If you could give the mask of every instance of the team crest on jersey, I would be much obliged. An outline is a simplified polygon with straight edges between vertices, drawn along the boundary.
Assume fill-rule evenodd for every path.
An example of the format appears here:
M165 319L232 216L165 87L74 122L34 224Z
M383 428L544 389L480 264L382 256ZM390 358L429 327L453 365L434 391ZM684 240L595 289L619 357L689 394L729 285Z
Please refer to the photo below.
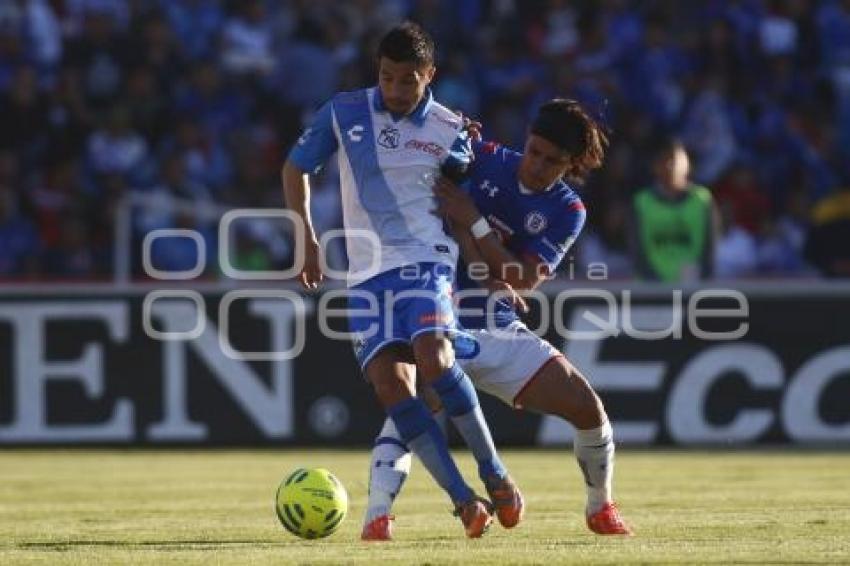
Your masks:
M531 234L539 234L547 227L547 219L540 211L533 211L526 215L525 220L525 229Z
M377 143L383 147L390 149L395 149L399 147L400 131L392 125L387 125L379 132Z

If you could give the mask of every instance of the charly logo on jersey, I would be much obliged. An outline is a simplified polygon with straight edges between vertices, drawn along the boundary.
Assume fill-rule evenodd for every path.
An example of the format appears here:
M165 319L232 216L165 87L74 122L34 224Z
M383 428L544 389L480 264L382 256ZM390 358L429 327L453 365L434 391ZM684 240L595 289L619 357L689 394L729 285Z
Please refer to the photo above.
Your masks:
M547 227L547 219L540 211L532 211L525 216L525 227L528 232L532 234L539 234Z
M485 179L479 186L479 189L486 192L490 198L494 198L500 189L498 186L492 184L489 179Z
M383 147L390 149L394 149L398 148L400 139L400 131L395 127L391 125L386 125L381 130L378 136L377 143Z

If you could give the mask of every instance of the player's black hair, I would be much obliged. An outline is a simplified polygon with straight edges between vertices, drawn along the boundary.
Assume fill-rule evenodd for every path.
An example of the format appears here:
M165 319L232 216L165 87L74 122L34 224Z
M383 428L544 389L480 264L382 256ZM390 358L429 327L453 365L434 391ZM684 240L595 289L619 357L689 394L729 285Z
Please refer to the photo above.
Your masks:
M435 45L431 36L419 25L411 21L406 21L390 29L381 39L378 46L378 58L385 57L396 62L413 62L418 66L433 65L435 60Z
M579 180L583 178L592 170L602 165L608 141L605 131L594 119L590 117L576 100L557 98L544 103L539 109L530 129L531 133L546 139L571 156L571 164L565 176L569 178Z

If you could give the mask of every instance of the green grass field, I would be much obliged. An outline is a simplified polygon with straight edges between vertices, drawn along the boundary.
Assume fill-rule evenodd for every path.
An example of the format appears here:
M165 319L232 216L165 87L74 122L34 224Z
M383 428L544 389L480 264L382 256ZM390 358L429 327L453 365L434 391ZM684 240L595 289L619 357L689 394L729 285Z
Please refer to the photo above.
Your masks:
M618 457L616 494L622 510L638 532L631 540L593 536L582 524L583 485L570 453L562 451L504 451L504 458L524 490L527 501L527 520L511 532L496 526L481 540L465 540L459 522L450 516L447 502L418 463L397 505L396 541L386 544L364 544L358 539L366 497L367 451L63 451L0 450L0 564L29 563L303 563L443 564L672 563L850 563L850 452L651 452L622 450ZM347 486L351 502L349 516L338 533L325 540L301 541L282 530L273 511L273 496L279 479L296 466L322 466L333 470ZM459 457L468 478L474 475L469 458Z

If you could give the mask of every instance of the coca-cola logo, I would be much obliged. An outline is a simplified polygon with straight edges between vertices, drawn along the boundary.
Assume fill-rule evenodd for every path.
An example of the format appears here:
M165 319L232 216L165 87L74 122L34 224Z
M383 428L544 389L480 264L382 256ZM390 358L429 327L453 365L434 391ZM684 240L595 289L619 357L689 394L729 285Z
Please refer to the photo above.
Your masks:
M410 140L405 143L405 148L412 149L425 152L438 157L442 156L445 150L438 144L434 142L425 142L413 139L415 140Z

